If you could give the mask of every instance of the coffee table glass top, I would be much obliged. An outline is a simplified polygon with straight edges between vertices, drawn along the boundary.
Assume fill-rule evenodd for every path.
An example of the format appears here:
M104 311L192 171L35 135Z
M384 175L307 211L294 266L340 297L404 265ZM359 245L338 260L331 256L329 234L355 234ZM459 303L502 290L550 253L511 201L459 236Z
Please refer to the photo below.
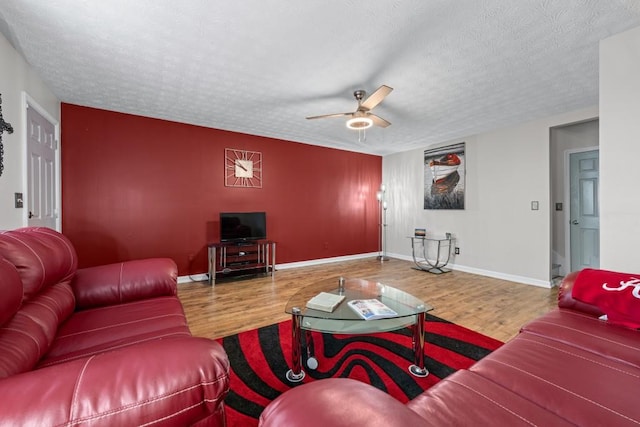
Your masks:
M289 314L294 314L294 308L299 309L302 317L301 327L305 329L331 333L370 333L395 330L415 323L417 314L427 312L434 308L421 300L401 290L385 284L362 279L344 278L344 291L339 290L339 277L334 277L307 286L301 289L290 298L286 305L285 311ZM396 312L397 316L390 318L371 320L364 320L349 307L347 302L359 299L377 299ZM345 299L337 306L333 312L327 312L306 308L306 302L321 292L345 294Z

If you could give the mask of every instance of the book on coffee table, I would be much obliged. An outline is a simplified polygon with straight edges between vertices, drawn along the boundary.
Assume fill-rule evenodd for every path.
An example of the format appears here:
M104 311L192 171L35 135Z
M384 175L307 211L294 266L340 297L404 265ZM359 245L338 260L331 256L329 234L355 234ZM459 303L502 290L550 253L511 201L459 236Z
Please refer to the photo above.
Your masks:
M340 302L344 301L345 295L339 295L325 292L321 292L309 300L306 305L307 308L313 309L326 312L333 312Z
M348 302L349 307L357 313L361 317L366 320L372 320L386 318L396 317L397 313L380 301L376 299L366 299L364 300L353 300Z

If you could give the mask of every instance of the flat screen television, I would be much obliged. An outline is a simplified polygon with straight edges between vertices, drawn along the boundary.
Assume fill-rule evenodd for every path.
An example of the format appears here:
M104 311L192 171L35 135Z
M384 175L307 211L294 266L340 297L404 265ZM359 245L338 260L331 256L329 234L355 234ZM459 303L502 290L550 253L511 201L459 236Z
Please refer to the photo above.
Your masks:
M255 240L266 239L266 212L220 212L220 241L225 242Z

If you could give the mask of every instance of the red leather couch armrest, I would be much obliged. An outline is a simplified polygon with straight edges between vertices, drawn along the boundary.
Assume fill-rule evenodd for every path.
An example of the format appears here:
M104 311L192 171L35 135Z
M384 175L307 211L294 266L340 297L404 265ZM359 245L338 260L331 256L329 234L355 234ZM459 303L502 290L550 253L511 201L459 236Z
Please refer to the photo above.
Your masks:
M602 316L604 313L596 306L579 301L573 298L572 294L572 290L579 272L580 271L572 272L565 276L559 287L558 294L558 307L561 308L570 309L588 314L597 317Z
M78 309L118 304L159 296L177 295L177 267L173 259L163 258L151 258L86 268L78 270L72 283Z
M161 420L166 425L192 425L203 419L213 420L213 425L224 425L224 400L229 388L229 366L227 356L220 344L209 339L190 337L154 341L95 356L32 371L0 380L0 424L20 426L71 425L85 425L116 426L152 424Z
M429 421L423 418L389 395L372 386L353 379L335 378L319 380L293 388L279 396L267 406L260 416L259 425L263 427L299 426L312 427L347 427L358 426L375 427L426 426L430 425Z

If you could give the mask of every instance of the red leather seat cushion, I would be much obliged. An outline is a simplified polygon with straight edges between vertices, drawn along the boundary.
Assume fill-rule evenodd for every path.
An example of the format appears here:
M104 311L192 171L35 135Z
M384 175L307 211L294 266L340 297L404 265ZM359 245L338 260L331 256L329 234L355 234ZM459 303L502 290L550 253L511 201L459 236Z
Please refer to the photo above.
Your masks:
M40 362L39 366L45 366L97 354L102 352L156 339L177 336L191 336L186 321L182 306L177 297L161 297L152 299L139 301L118 305L86 310L74 313L60 328L50 350Z
M4 379L0 404L0 425L20 426L126 426L147 425L151 426L224 425L224 400L229 384L229 364L223 348L217 342L202 338L187 337L158 340L40 369Z
M521 397L488 379L469 371L461 370L445 378L426 391L407 403L407 407L411 409L429 421L428 425L451 426L514 426L519 425L558 426L573 425L536 404Z
M640 369L561 342L525 332L502 346L500 350L492 353L470 368L470 370L494 382L531 401L576 425L636 425L640 423L640 405L635 404L640 376Z
M571 310L557 309L523 326L522 331L546 337L553 340L594 353L613 360L640 368L640 332L627 328L620 327L579 312Z

